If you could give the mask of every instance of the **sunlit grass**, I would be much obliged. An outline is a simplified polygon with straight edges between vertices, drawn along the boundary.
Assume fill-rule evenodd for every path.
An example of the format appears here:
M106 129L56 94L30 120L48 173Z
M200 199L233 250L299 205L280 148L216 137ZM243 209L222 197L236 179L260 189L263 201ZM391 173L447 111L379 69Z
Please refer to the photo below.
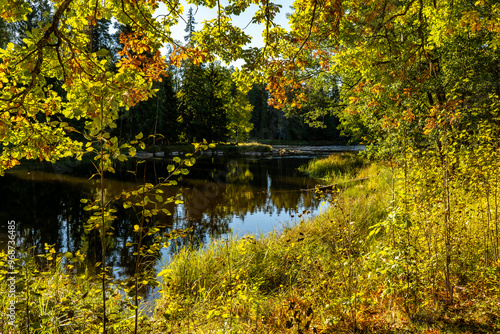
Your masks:
M294 226L286 227L282 233L274 232L264 236L242 238L230 237L216 241L205 247L196 249L185 249L175 255L162 274L164 278L161 288L161 297L156 311L159 323L172 328L185 328L186 333L197 328L204 331L226 332L230 328L235 331L264 333L273 332L286 332L290 330L326 330L349 317L348 310L341 304L348 298L344 284L349 268L344 266L346 258L338 242L341 236L358 235L369 222L380 218L381 213L379 209L387 182L386 176L358 187L339 201L335 200L330 209L322 215L310 220L302 220ZM378 176L382 173L379 165L364 170L365 175ZM344 215L349 216L349 234L346 229L347 217L338 218L340 206ZM363 202L355 199L363 193ZM350 220L361 222L350 226Z
M10 326L4 312L1 318L0 325L4 333L20 334L31 333L98 333L101 327L102 319L102 301L101 288L97 277L84 268L77 272L75 266L67 261L64 256L59 255L50 261L38 260L26 253L18 254L17 269L19 273L15 276L16 288L15 321L16 327ZM107 310L107 320L118 333L126 333L125 329L130 327L130 320L133 315L132 309L126 307L127 299L121 293L117 286L110 284L108 289ZM7 294L2 294L0 300L0 307L4 309L10 306L11 299L7 298ZM8 291L8 275L0 279L0 291ZM5 252L1 252L0 256L4 264ZM2 270L2 275L7 274Z
M161 286L161 297L156 309L156 324L161 328L175 329L180 333L200 332L207 333L350 333L354 332L387 333L409 332L414 333L489 333L488 328L500 329L500 323L491 323L500 308L492 289L499 279L494 270L481 273L485 279L469 281L468 291L488 291L474 304L472 295L462 294L457 298L454 311L449 312L440 295L435 295L430 286L416 291L411 302L401 260L399 250L392 250L369 234L371 227L385 220L390 211L392 174L390 169L379 163L362 167L352 177L367 178L364 182L337 190L327 197L331 203L329 209L322 215L309 220L301 220L295 225L286 227L282 233L275 232L255 238L243 238L229 237L198 249L185 249L175 256L162 274L165 279ZM475 306L471 313L463 306L468 304ZM490 307L490 316L480 316ZM437 280L442 284L443 277L439 276ZM462 317L468 319L465 325Z
M365 180L318 195L331 204L322 215L285 225L282 232L256 236L229 236L201 246L180 248L169 260L162 264L159 274L159 298L143 303L139 313L139 333L354 333L494 333L500 331L500 291L500 261L483 268L478 261L476 267L469 267L455 278L456 292L454 304L446 304L443 290L432 290L429 274L438 286L443 286L443 273L427 269L419 262L405 261L405 239L394 240L397 245L391 244L391 229L400 217L391 218L392 178L391 170L382 164L364 164L348 177ZM83 268L77 272L61 256L42 266L32 261L19 276L19 282L24 280L18 294L20 302L17 308L19 330L11 333L26 333L28 320L25 309L29 308L30 333L98 333L102 325L102 305L100 285L97 278ZM106 305L109 333L132 333L134 321L134 304L119 285L110 283ZM407 277L408 272L419 282L418 288L413 288ZM6 308L8 301L4 293L0 297L0 307ZM6 279L0 281L2 292L7 290ZM351 157L336 157L334 161L349 161ZM381 232L372 234L374 226L381 226ZM413 254L418 260L426 254Z
M357 153L344 152L311 160L308 164L300 167L299 170L314 178L321 179L326 184L328 184L346 181L356 178L361 169L369 163Z
M263 144L256 142L250 142L246 143L237 143L238 151L243 152L270 152L272 151L272 147L271 145Z

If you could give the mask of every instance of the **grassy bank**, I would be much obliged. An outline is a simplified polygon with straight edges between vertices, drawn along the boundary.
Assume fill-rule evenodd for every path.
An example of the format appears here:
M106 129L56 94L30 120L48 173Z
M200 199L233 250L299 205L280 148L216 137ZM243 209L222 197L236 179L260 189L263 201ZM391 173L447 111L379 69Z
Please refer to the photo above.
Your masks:
M360 156L356 153L346 152L335 154L326 157L313 159L306 165L300 167L299 171L303 172L314 178L321 179L325 184L338 183L358 178L361 170L368 165L368 161Z
M248 143L229 144L223 145L219 145L213 150L217 151L221 151L225 153L233 154L237 154L260 153L270 153L272 150L272 146L255 142L250 142Z
M205 249L192 250L186 249L177 254L171 263L162 273L165 280L161 287L162 294L157 310L167 316L159 321L181 332L246 333L265 333L334 332L338 330L349 330L360 326L355 321L355 313L375 302L362 297L353 304L352 295L364 285L358 278L361 263L358 257L363 246L354 241L364 234L370 224L384 216L383 204L387 199L388 174L378 166L369 166L362 171L367 175L378 175L378 180L355 187L333 196L331 208L324 214L311 220L304 220L295 226L287 228L281 233L274 233L256 238L250 237L239 239L231 238L214 242ZM353 225L352 221L364 222Z
M200 248L181 248L159 274L158 299L144 303L139 313L140 333L453 333L496 333L500 331L500 262L492 260L486 263L476 259L473 252L478 243L471 236L454 255L450 276L456 290L452 301L446 293L446 276L440 264L443 260L440 254L433 253L434 247L441 250L439 242L427 244L428 233L438 234L427 222L414 219L409 209L405 215L395 206L394 201L407 184L385 164L360 163L356 157L341 155L312 163L309 169L333 184L349 178L364 178L363 183L350 183L330 194L317 194L330 203L329 209L321 215L285 228L283 232L251 237L222 239ZM45 262L47 267L23 266L27 270L18 280L25 280L18 292L17 321L24 329L14 333L26 333L26 323L31 321L31 333L98 333L101 304L99 300L100 287L96 279L63 264L62 257ZM134 321L134 301L125 293L127 286L110 285L107 303L110 333L131 333ZM468 236L476 234L477 222L470 220L469 231L460 232ZM3 311L8 307L5 293L0 301ZM1 291L8 291L8 283L5 279L1 281ZM337 167L323 168L321 173L316 170L327 164ZM343 163L350 165L349 169L342 167Z
M429 263L425 258L426 254L416 254L415 250L423 240L409 240L415 237L407 222L401 226L391 201L394 197L392 186L396 188L404 186L400 181L392 182L397 176L389 166L361 163L353 156L342 156L313 162L311 170L326 164L335 165L334 171L324 168L328 182L339 182L348 178L368 178L365 182L344 187L329 195L330 209L324 214L311 220L303 221L283 232L252 238L220 240L203 249L193 250L183 249L162 273L161 297L157 306L158 326L166 326L176 332L225 333L493 333L500 331L499 304L500 269L498 261L487 266L471 262L468 272L457 272L453 278L457 289L454 299L450 302L443 287L446 279L435 258ZM343 162L356 166L357 172L346 172L339 168Z

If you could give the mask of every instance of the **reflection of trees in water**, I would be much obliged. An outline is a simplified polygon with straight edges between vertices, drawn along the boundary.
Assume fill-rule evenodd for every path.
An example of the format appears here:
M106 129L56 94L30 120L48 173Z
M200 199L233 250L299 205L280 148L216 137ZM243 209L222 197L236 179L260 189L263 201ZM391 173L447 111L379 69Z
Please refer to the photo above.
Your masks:
M173 216L162 215L154 218L163 225L184 229L189 227L193 229L192 235L178 243L183 244L191 242L197 244L206 242L210 237L217 237L228 233L233 217L243 217L249 213L263 212L271 214L283 211L293 213L298 206L309 209L317 205L318 201L314 199L314 194L299 190L312 187L315 182L297 173L296 168L306 161L295 159L261 159L257 160L213 158L204 158L199 160L190 173L180 183L183 188L175 187L164 187L165 197L172 196L181 191L184 204L177 207L172 204L167 207ZM84 223L88 220L90 213L83 210L82 198L94 199L98 189L92 180L88 181L88 176L77 177L79 170L73 170L71 175L67 174L62 175L38 171L17 170L4 176L0 183L0 189L3 199L0 203L0 218L4 225L9 220L16 220L19 235L18 244L31 245L36 246L36 252L44 252L44 243L55 244L56 250L73 252L80 249L87 254L89 265L100 261L101 248L98 233L93 231L88 234L84 233ZM127 242L133 242L133 225L138 223L138 218L132 209L125 210L119 200L111 205L117 210L114 225L114 235L108 239L109 252L108 265L121 269L116 275L127 276L133 273L135 265L134 249L126 246ZM126 172L106 181L106 191L110 197L120 193L124 189L128 190L136 188L136 183L132 181ZM149 171L166 169L168 162L155 162L155 169L147 167Z
M83 231L80 221L88 214L83 210L83 206L80 202L82 191L64 183L53 180L41 183L35 181L36 172L24 172L23 178L19 178L7 173L0 184L3 199L0 203L0 213L2 221L15 220L18 234L17 245L34 245L36 252L42 252L44 248L44 243L53 244L60 248L73 246L79 242L79 238ZM78 220L78 224L73 223Z
M90 216L89 212L83 210L85 204L81 203L82 198L94 199L98 189L94 185L92 180L82 179L86 182L76 182L70 177L58 178L51 174L44 172L19 170L14 173L8 173L1 179L0 188L1 193L6 195L4 200L0 202L0 216L2 221L15 220L18 236L16 242L23 250L33 245L35 253L45 253L44 244L55 245L55 249L60 252L81 250L86 255L88 267L92 269L94 263L102 261L101 256L101 245L98 231L94 230L85 234L84 225ZM137 223L137 218L133 210L124 210L121 202L114 202L111 207L117 210L113 226L114 235L107 238L107 244L109 248L107 264L116 268L121 268L122 272L117 272L116 275L129 275L135 266L135 259L132 255L134 249L126 246L126 242L133 241L133 225ZM129 189L134 186L118 180L107 181L107 192L110 197L120 193L124 189ZM163 225L172 226L172 218L165 215L160 215L154 218L160 220ZM174 210L174 206L170 204L169 209Z
M216 237L228 232L230 223L233 217L243 217L248 213L262 212L267 213L279 213L283 210L290 213L296 212L297 207L308 209L316 206L318 202L310 192L301 192L300 189L311 188L315 182L299 174L297 168L305 162L301 160L281 159L264 159L253 161L245 159L212 159L198 162L198 168L193 171L185 182L187 188L182 192L184 203L184 217L185 225L179 224L179 228L187 226L194 228L198 240L205 241L208 236Z

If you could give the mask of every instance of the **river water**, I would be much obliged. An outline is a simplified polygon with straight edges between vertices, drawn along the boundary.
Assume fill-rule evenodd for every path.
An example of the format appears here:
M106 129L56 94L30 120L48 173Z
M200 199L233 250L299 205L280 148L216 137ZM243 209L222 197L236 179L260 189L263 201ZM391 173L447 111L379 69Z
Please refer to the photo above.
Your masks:
M184 228L191 227L193 231L189 238L191 242L204 243L215 237L225 237L231 232L239 236L251 234L260 235L298 222L298 213L309 212L309 216L316 215L326 207L314 194L303 189L313 188L317 182L296 170L310 160L311 156L263 157L244 158L210 157L199 157L189 174L180 178L177 186L164 187L165 195L172 196L178 195L184 204L166 206L173 215L157 217L170 228ZM53 165L34 163L9 171L0 181L0 190L2 197L0 204L0 231L7 232L7 221L16 220L19 247L35 246L35 252L43 252L44 244L55 245L56 250L61 252L81 250L86 254L90 264L99 260L100 249L97 232L85 233L84 226L90 214L83 210L82 198L92 199L100 192L97 179L89 179L91 172L88 167L65 161ZM133 234L133 227L138 221L133 211L123 209L123 202L117 200L110 205L117 210L114 225L114 234L108 244L108 264L119 269L118 275L129 275L134 267L131 247L125 246ZM135 168L132 162L127 165L115 166L117 173L106 178L105 186L107 199L111 199L122 191L136 189L143 181L135 179L134 174L127 171ZM152 160L147 163L148 182L154 183L157 178L166 175L167 160ZM1 233L0 239L5 246L6 234ZM141 169L135 175L143 175Z

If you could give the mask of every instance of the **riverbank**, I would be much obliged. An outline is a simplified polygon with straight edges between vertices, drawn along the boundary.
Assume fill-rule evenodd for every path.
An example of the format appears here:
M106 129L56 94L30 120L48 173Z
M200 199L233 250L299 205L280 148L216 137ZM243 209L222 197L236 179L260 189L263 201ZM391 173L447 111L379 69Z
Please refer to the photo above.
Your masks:
M500 307L499 300L500 267L498 262L472 263L453 278L455 290L454 300L450 301L443 287L446 278L441 271L421 259L427 255L415 253L415 242L425 242L423 233L418 239L410 233L411 221L393 209L393 187L403 189L392 167L385 164L371 164L352 156L342 156L335 158L319 159L303 170L311 173L316 172L323 184L342 183L343 187L334 187L331 193L316 194L330 203L328 211L307 221L300 213L281 231L255 237L221 239L200 248L180 247L176 254L158 270L158 298L142 302L138 313L139 333L395 333L494 333L500 330ZM55 255L47 245L47 256L40 262L28 257L16 279L19 286L16 314L20 329L11 333L26 333L26 324L30 323L32 332L55 333L70 333L98 332L101 327L102 302L99 278L84 269L76 270L81 257L77 254ZM117 281L108 285L107 322L113 333L131 333L135 319L135 302L130 283ZM7 291L9 282L6 270L0 282L2 291ZM9 307L7 294L1 294L0 306L4 311ZM349 177L365 180L361 182L341 182ZM341 166L349 162L356 171L349 171ZM0 325L6 333L7 320L3 317ZM4 253L4 269L7 259Z
M156 312L159 324L180 332L241 333L494 333L500 330L499 312L500 308L498 286L500 282L499 265L472 267L456 281L456 293L451 303L442 287L446 277L430 268L426 270L404 253L405 248L413 247L395 231L391 210L392 188L402 186L395 181L394 170L383 164L368 164L364 162L350 177L367 180L361 183L346 183L325 197L332 202L327 212L310 220L303 220L279 233L253 238L218 240L205 249L191 250L184 248L160 274L165 279L160 288L161 296ZM358 161L352 157L320 159L305 169L312 173L324 164L338 165L342 161ZM322 177L330 176L324 181L340 183L335 175L344 180L347 174L325 169ZM403 232L409 228L402 225Z
M323 200L332 202L331 208L321 215L310 220L303 220L299 213L297 224L288 226L280 233L237 239L220 240L203 249L194 250L184 249L175 256L170 264L160 273L164 280L160 288L161 296L157 313L166 315L167 320L158 320L166 326L181 328L180 332L257 333L318 333L352 329L359 326L353 313L358 307L364 308L372 302L363 297L364 301L356 305L350 304L353 292L360 288L360 282L355 283L355 273L359 263L360 245L353 243L357 236L367 233L369 225L385 215L384 204L387 200L388 171L374 164L366 168L358 174L379 176L367 183L344 190L342 194L328 195ZM364 222L352 225L351 221Z

